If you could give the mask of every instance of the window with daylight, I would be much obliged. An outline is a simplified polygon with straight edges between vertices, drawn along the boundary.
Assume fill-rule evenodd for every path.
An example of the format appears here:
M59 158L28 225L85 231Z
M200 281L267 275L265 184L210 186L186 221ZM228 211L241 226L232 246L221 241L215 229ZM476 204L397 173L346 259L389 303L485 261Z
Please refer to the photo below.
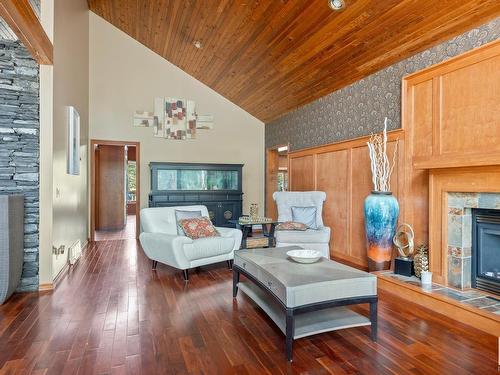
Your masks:
M128 161L127 164L127 202L135 202L136 200L136 161Z

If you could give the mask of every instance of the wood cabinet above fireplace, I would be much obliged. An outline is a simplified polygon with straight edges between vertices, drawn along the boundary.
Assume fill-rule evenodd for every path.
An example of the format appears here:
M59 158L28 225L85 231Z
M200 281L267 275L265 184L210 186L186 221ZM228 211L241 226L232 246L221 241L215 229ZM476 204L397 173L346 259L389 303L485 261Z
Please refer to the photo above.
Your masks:
M404 127L413 141L412 146L413 166L418 169L428 169L473 166L500 165L500 41L496 41L403 78L403 115Z

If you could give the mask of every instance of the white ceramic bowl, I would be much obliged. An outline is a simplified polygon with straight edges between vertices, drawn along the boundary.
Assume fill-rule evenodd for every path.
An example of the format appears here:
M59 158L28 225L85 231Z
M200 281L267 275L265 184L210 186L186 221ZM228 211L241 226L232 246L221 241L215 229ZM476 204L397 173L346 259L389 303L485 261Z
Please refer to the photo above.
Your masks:
M295 261L299 263L313 263L319 260L322 256L323 255L319 252L320 251L303 249L304 250L292 250L285 253Z

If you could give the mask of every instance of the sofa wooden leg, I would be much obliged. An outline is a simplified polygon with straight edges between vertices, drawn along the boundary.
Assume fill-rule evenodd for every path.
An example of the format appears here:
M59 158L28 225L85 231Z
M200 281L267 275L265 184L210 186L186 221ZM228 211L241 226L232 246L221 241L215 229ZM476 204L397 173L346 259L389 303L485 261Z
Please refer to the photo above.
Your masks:
M232 270L233 262L233 260L227 260L227 265L230 270Z
M152 262L152 270L156 270L157 268L157 264L158 262L154 260Z
M190 270L187 269L183 270L183 276L185 281L188 281L189 279L189 271Z

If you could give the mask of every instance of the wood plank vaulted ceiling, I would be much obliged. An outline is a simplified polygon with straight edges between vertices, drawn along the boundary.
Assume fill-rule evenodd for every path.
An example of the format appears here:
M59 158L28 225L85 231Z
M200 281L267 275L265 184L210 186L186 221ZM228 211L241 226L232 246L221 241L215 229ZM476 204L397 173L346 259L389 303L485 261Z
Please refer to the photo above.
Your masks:
M327 0L142 0L89 0L89 7L92 11L261 120L268 122L294 109L345 86L396 62L450 38L500 15L500 0L347 0L344 11L334 12L328 7ZM202 41L202 49L193 47L196 40Z

